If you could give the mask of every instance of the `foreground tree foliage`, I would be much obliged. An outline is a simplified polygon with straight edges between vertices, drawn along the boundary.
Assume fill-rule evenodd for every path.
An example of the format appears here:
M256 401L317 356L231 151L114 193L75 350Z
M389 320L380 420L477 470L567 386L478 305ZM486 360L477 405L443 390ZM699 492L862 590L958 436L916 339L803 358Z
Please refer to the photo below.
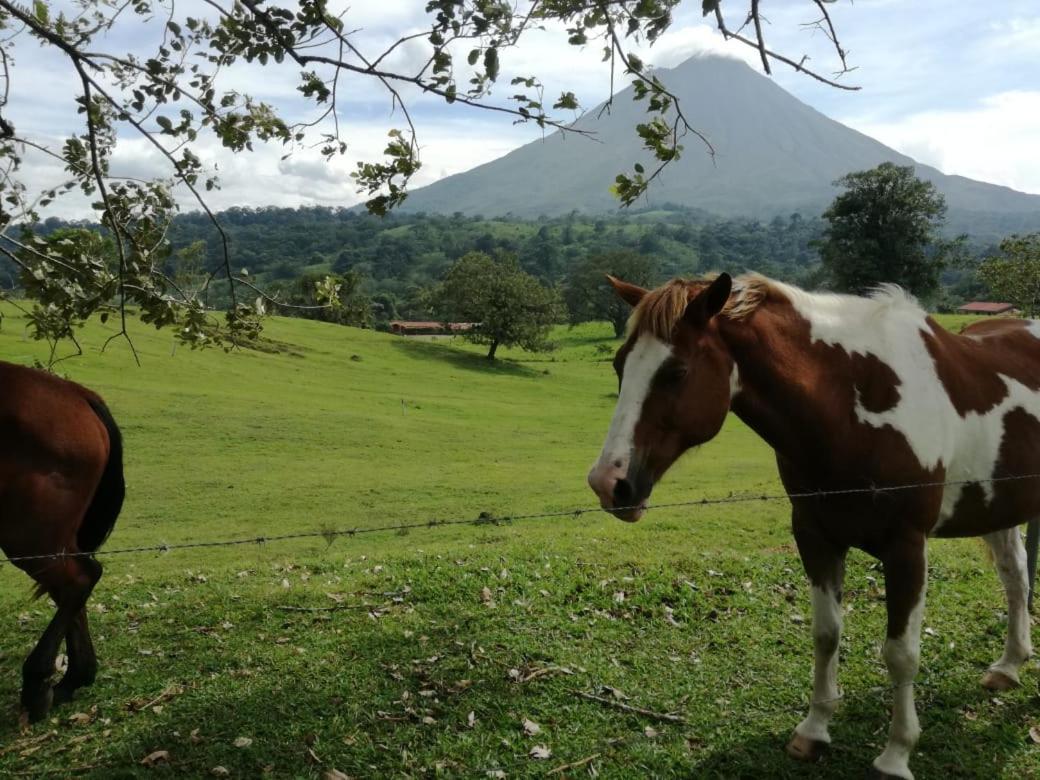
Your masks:
M917 296L928 296L936 291L949 246L939 238L938 232L945 218L946 202L932 184L916 178L912 167L883 163L874 169L851 173L834 183L846 189L822 215L827 223L818 247L823 265L835 287L840 291L862 294L882 283L897 283Z
M658 275L657 262L651 257L629 251L617 251L605 254L589 256L578 261L570 270L563 289L563 296L567 309L569 323L574 324L596 320L604 320L610 322L617 337L623 336L632 307L620 299L607 280L607 274L644 287L653 287Z
M1033 317L1040 315L1040 232L1022 236L1012 236L1002 241L999 248L1000 255L985 259L978 269L979 276L989 289L992 296L1000 301L1014 304L1024 316Z
M136 0L126 3L80 0L71 7L54 0L0 0L0 200L0 251L26 272L49 277L82 317L114 300L126 336L126 305L133 304L156 326L176 325L177 338L191 344L242 343L258 335L259 318L273 301L247 278L234 274L229 239L206 203L205 192L220 185L212 163L204 162L199 144L208 136L235 153L250 151L256 141L280 144L287 155L315 148L327 160L347 152L336 105L342 91L373 83L401 116L401 127L389 128L383 159L360 161L351 175L371 212L384 215L406 196L408 183L420 167L419 134L408 105L420 95L439 97L450 104L492 111L510 120L571 133L582 106L572 90L548 96L536 74L513 74L504 95L491 94L505 71L505 57L534 28L559 30L562 45L601 47L611 78L621 72L647 110L647 120L635 129L655 164L651 171L638 164L616 178L614 189L623 205L634 202L663 168L683 154L683 135L699 136L673 94L631 49L639 43L652 43L668 30L681 0L523 0L427 0L426 27L391 42L351 25L351 10L334 11L325 0L303 0L287 7L254 0L181 7L168 0ZM9 96L33 76L19 71L20 53L38 45L59 55L75 88L73 109L82 116L83 130L58 145L26 131L22 116L11 115ZM165 271L170 249L165 235L176 205L174 186L188 192L219 233L220 262L207 267L204 284L184 289ZM115 252L114 270L93 263L88 246L73 245L56 254L32 229L60 197L75 190L89 197ZM766 73L774 60L838 88L852 88L806 67L807 58L774 52L766 44L757 0L724 5L718 0L702 0L700 7L724 36L758 49ZM264 79L264 69L289 69L314 115L291 117L237 89L228 71L244 72L253 80ZM151 181L112 176L111 163L118 139L138 137L168 165L168 175ZM27 155L60 161L68 176L60 185L39 191L21 173ZM809 28L822 30L832 45L839 76L849 70L824 1L804 0ZM226 312L219 318L206 308L211 283L219 276L226 282ZM64 338L69 320L39 331L40 338ZM727 25L726 14L742 23L736 32Z
M529 351L544 351L552 348L547 339L550 328L561 319L562 305L557 292L542 285L538 280L521 269L515 257L505 256L494 258L475 252L464 256L451 267L432 295L432 307L443 322L472 322L475 327L463 333L464 337L476 343L489 345L488 360L494 360L498 346L516 346Z

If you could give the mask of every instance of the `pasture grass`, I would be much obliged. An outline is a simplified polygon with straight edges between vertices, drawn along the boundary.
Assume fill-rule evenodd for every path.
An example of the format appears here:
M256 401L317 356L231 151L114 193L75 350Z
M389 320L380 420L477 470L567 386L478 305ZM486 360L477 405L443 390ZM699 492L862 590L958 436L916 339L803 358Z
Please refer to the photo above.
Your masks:
M0 768L7 775L205 776L222 766L230 776L319 777L333 768L355 777L534 776L580 761L553 776L860 777L886 739L890 698L878 648L884 635L883 575L866 555L853 554L848 575L841 678L846 698L833 725L834 748L818 766L795 765L782 751L809 698L811 651L807 592L782 501L657 510L630 526L599 514L295 542L101 558L106 570L89 608L102 671L95 685L26 733L19 733L16 709L20 663L53 613L47 603L29 601L28 579L10 565L0 568L0 599L7 624L0 646ZM106 548L388 525L400 521L567 510L592 504L583 476L600 446L613 405L612 334L605 324L557 331L557 352L488 363L474 345L420 341L296 320L272 319L264 352L172 351L171 335L134 327L141 368L118 341L98 352L111 327L93 323L83 332L86 356L59 364L59 371L104 393L125 433L129 490L127 506ZM1023 688L996 698L977 685L983 668L1000 654L1005 626L1002 593L976 542L934 543L918 705L924 733L912 765L918 777L1040 777L1040 749L1028 735L1040 722L1036 663L1025 669ZM657 502L780 490L771 453L739 420L730 419L719 439L685 458L654 494ZM43 356L43 346L23 339L23 322L5 306L0 358L26 363ZM685 719L682 725L631 713L578 697L578 691Z

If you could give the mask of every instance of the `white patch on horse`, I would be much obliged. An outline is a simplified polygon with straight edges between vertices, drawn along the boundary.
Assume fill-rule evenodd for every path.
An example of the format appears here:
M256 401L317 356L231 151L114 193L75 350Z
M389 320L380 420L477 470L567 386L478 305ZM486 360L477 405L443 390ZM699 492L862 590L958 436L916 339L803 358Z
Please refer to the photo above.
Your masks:
M1004 433L1004 416L1018 406L1040 421L1040 396L1015 380L1001 375L1009 393L998 405L984 413L969 412L961 417L938 375L936 366L922 335L933 333L926 314L913 298L895 286L884 286L869 298L829 294L814 294L781 284L775 284L790 300L797 312L809 322L812 340L843 348L849 354L872 355L890 368L899 379L899 400L895 407L881 412L870 412L856 398L856 418L876 428L888 426L902 434L922 467L931 471L945 465L945 481L989 480L994 474ZM951 484L944 491L940 515L933 533L952 515L964 486ZM993 498L992 482L979 482L988 501ZM1040 323L1030 323L1031 332L1040 335Z
M1040 320L1030 319L1032 320L1027 320L1027 329L1031 335L1032 335L1040 340Z
M1030 621L1027 604L1029 585L1026 564L1026 552L1018 526L988 534L983 537L991 549L999 576L1004 586L1008 605L1008 632L1003 654L999 660L989 667L990 671L999 672L1016 683L1020 681L1019 670L1032 654L1032 645L1030 635Z
M841 606L834 592L812 585L811 593L813 613L812 620L812 630L814 642L814 679L809 715L795 728L796 733L808 739L827 743L831 741L828 728L829 723L839 704L841 696L837 683L839 648L843 620Z
M645 332L640 335L626 357L623 369L621 386L617 404L598 463L596 468L611 468L618 461L627 469L634 445L634 431L642 413L643 404L649 392L654 375L661 366L673 353L672 346Z
M919 667L922 619L924 609L926 585L923 585L917 602L912 609L904 632L898 637L886 639L883 649L883 655L887 666L892 687L892 716L888 742L883 752L872 762L875 768L891 776L914 780L909 767L909 759L921 732L914 702L913 682Z
M730 396L731 402L741 390L740 378L738 368L735 361L730 374Z

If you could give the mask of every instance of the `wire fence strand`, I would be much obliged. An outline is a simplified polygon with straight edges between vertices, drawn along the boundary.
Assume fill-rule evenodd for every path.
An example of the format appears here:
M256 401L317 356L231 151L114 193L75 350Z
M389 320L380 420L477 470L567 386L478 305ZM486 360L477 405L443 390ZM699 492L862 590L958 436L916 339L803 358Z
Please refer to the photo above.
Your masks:
M321 538L330 543L339 538L389 532L398 532L456 526L504 525L519 522L551 518L576 517L606 511L598 505L562 510L532 513L497 515L484 511L475 516L403 522L379 526L313 530L273 535L262 535L232 539L156 544L101 550L95 552L69 551L6 557L0 557L0 564L25 562L37 560L169 552L181 550L267 544L295 540ZM617 513L642 509L647 511L758 502L793 501L862 495L878 496L892 493L928 488L965 486L1040 479L1040 473L901 484L812 491L765 493L745 493L645 505L616 507L609 511Z

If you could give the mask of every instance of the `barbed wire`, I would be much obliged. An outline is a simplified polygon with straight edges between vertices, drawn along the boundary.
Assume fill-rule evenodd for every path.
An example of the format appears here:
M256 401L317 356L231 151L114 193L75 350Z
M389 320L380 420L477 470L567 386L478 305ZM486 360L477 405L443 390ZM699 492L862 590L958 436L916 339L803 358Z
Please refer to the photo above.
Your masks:
M890 493L919 489L1040 479L1040 472L1031 474L912 483L896 485L809 491L729 495L647 505L624 506L606 510L598 506L543 512L506 515L497 515L484 511L473 517L425 520L378 526L315 530L273 535L263 535L233 539L157 544L99 550L95 552L72 551L5 557L0 557L0 564L15 563L37 560L168 552L181 550L265 544L321 537L331 544L337 538L389 532L408 532L414 530L467 525L502 525L531 520L568 517L576 518L586 514L604 512L623 512L642 509L646 511L690 507L698 507L757 502L790 501L869 494L875 497Z

